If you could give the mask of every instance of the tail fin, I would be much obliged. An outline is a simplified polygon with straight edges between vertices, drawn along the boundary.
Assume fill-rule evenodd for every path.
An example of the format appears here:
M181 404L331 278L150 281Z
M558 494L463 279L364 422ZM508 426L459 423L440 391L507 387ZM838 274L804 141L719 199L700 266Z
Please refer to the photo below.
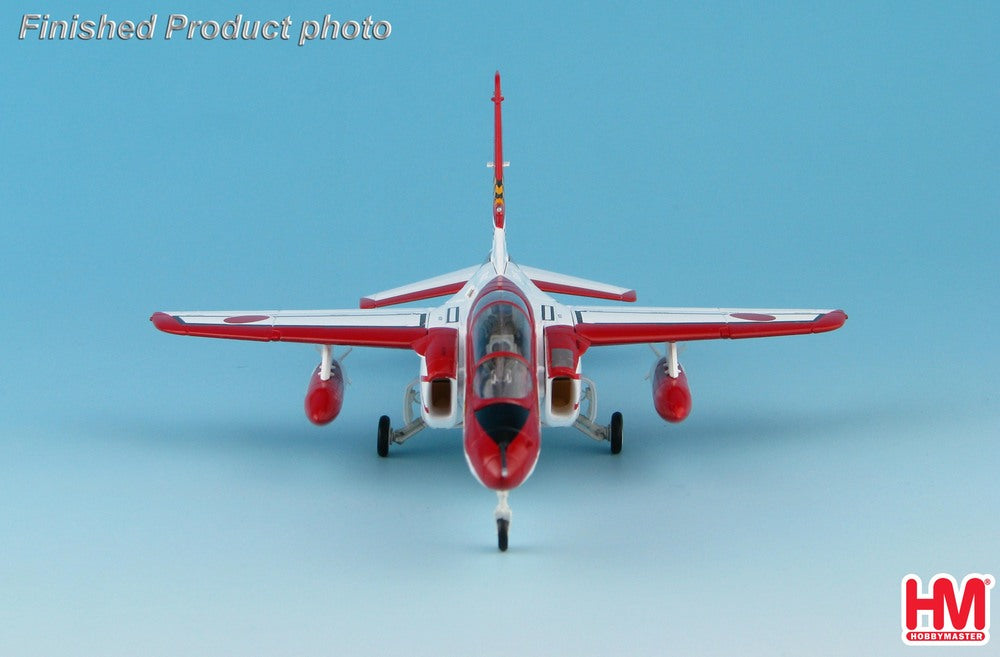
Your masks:
M495 106L495 130L494 159L491 165L494 171L494 190L493 213L494 228L493 245L490 256L496 272L502 275L505 271L508 260L505 238L505 207L503 183L503 170L507 163L503 161L502 146L501 104L504 99L501 94L500 75L497 71L495 77L495 91L492 100Z
M501 104L504 99L501 93L500 75L498 70L495 75L495 92L492 100L495 105L495 138L493 167L494 171L494 194L493 215L495 228L504 229L505 211L503 192L503 171L505 164L502 153L502 137Z

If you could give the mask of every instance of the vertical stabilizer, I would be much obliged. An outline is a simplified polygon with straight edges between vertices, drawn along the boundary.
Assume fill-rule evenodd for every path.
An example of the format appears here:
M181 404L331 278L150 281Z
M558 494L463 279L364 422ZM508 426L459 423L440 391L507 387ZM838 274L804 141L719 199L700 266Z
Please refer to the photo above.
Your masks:
M495 228L503 229L505 220L504 212L503 171L505 165L502 153L502 133L501 104L504 99L501 93L500 74L496 71L495 78L495 92L492 100L495 106L494 124L495 130L494 158L493 162L494 178L494 192L493 215Z
M501 93L500 75L498 70L495 75L495 89L492 101L494 105L494 126L495 130L494 151L494 158L491 164L494 172L494 193L493 208L494 236L491 260L498 274L504 273L508 259L506 249L504 229L505 225L505 209L503 179L503 171L506 164L503 159L502 146L502 131L501 104L504 99Z

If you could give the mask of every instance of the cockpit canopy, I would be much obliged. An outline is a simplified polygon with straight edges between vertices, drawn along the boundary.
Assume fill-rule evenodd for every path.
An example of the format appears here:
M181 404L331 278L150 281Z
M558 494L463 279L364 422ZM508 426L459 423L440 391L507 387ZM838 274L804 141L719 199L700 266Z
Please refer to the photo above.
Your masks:
M532 388L532 382L529 361L531 354L531 326L523 301L514 293L498 290L487 294L477 303L472 327L473 343L473 358L476 368L473 386L476 395L482 399L494 399L499 398L520 399L530 395Z
M523 302L516 294L504 291L494 291L480 299L474 312L478 313L473 324L473 356L476 363L489 354L501 352L515 354L527 359L530 353L531 326Z
M489 356L478 364L475 375L474 388L478 397L482 399L522 399L528 396L532 390L530 373L527 363L522 359L510 356Z

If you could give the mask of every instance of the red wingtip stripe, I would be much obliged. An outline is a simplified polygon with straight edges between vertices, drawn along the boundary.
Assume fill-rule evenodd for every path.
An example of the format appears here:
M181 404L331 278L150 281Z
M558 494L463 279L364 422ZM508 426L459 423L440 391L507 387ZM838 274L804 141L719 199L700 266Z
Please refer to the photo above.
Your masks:
M260 341L269 341L282 339L271 325L226 324L201 324L189 325L176 317L162 312L155 312L150 319L156 328L164 332L179 335Z
M182 335L186 333L182 324L175 319L174 317L163 312L155 312L150 318L150 320L158 330L169 333L178 334Z
M819 317L813 325L815 333L830 331L840 328L847 320L848 316L843 310L837 309L823 315Z

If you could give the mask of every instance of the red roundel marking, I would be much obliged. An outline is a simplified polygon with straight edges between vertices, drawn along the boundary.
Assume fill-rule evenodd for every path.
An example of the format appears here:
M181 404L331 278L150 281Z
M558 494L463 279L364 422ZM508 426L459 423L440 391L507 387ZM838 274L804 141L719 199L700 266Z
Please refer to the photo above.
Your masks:
M265 315L245 315L241 316L236 316L225 318L224 322L228 324L242 324L256 322L269 319L269 316Z
M750 321L760 321L765 322L774 321L776 317L768 314L748 313L732 313L730 316L734 318Z

